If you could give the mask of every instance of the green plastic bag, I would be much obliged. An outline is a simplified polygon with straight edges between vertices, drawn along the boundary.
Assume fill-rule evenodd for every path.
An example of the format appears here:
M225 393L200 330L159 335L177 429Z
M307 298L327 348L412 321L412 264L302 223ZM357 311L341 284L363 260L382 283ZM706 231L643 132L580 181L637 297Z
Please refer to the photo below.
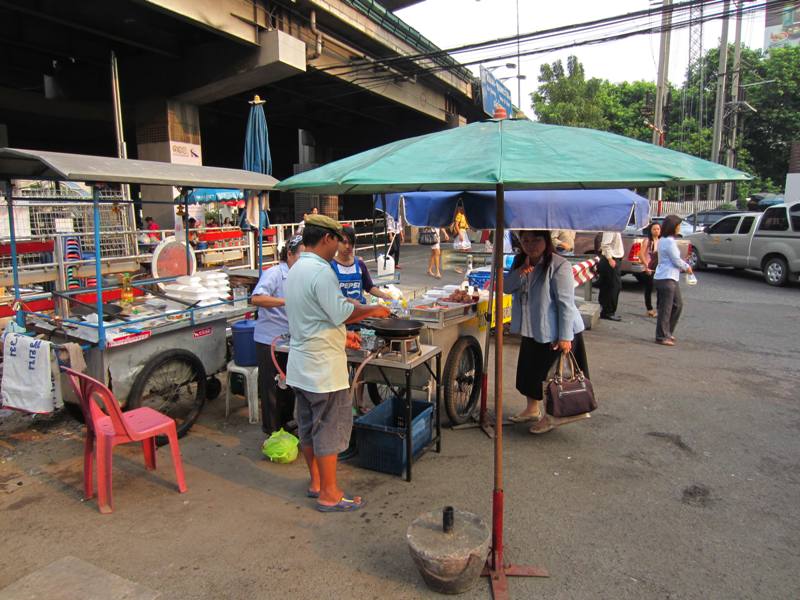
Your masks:
M298 453L299 439L295 436L281 428L280 430L272 433L263 444L262 449L263 454L273 462L284 463L290 463L297 459Z

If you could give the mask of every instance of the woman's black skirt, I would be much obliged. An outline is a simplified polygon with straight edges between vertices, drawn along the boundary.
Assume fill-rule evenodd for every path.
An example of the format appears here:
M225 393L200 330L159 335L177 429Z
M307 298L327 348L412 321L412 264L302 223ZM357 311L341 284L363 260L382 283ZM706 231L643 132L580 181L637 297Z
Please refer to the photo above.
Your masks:
M539 400L543 399L543 383L547 378L549 372L561 352L552 348L552 343L539 343L532 338L522 337L519 353L516 378L516 389L525 396ZM573 339L572 351L581 370L589 377L588 363L582 333L576 333Z

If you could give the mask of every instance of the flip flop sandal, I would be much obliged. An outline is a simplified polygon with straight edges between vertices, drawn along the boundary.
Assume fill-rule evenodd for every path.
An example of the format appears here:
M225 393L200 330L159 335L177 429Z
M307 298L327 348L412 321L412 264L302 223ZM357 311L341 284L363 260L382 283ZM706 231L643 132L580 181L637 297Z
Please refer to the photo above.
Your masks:
M320 492L318 491L313 491L307 488L306 493L306 497L311 498L319 498Z
M529 429L529 432L536 435L546 433L556 428L552 421L548 418L544 418L539 421Z
M366 503L364 499L362 498L360 503L356 503L353 498L349 498L345 494L336 505L328 506L317 503L317 510L321 512L351 512L362 508Z
M542 420L543 416L541 414L521 415L516 415L509 418L510 421L514 423L521 423L532 422L536 423Z

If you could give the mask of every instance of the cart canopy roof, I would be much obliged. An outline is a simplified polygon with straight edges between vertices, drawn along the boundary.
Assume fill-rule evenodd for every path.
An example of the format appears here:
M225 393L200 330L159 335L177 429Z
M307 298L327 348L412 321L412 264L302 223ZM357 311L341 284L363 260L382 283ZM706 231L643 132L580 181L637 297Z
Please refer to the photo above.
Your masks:
M177 164L155 161L124 159L108 157L11 148L0 148L0 179L42 179L47 180L158 185L200 188L213 188L263 190L271 190L278 181L271 176L238 169Z

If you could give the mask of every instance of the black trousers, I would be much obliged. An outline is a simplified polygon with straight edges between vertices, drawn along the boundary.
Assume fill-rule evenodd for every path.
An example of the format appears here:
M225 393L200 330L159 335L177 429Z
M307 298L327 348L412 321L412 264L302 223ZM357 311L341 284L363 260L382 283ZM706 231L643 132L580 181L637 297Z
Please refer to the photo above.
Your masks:
M388 251L388 253L394 260L396 266L399 265L400 250L401 246L401 242L399 233L394 236L391 246Z
M680 285L675 281L671 279L660 279L654 281L657 297L657 308L658 312L656 332L656 341L662 341L669 338L673 335L681 314L683 306Z
M600 276L598 301L601 307L601 316L610 316L616 313L618 304L618 300L622 285L621 282L621 259L615 259L615 268L611 266L606 258L602 255L598 267L598 272Z
M653 274L643 273L642 276L642 281L644 288L644 294L645 306L648 311L653 310L652 299L652 295L654 284Z
M294 393L291 388L283 389L278 388L275 378L277 371L271 357L271 345L256 342L259 373L259 397L261 402L262 420L262 430L268 434L278 430L293 419L294 405ZM284 353L276 353L276 357L285 373L288 356Z

